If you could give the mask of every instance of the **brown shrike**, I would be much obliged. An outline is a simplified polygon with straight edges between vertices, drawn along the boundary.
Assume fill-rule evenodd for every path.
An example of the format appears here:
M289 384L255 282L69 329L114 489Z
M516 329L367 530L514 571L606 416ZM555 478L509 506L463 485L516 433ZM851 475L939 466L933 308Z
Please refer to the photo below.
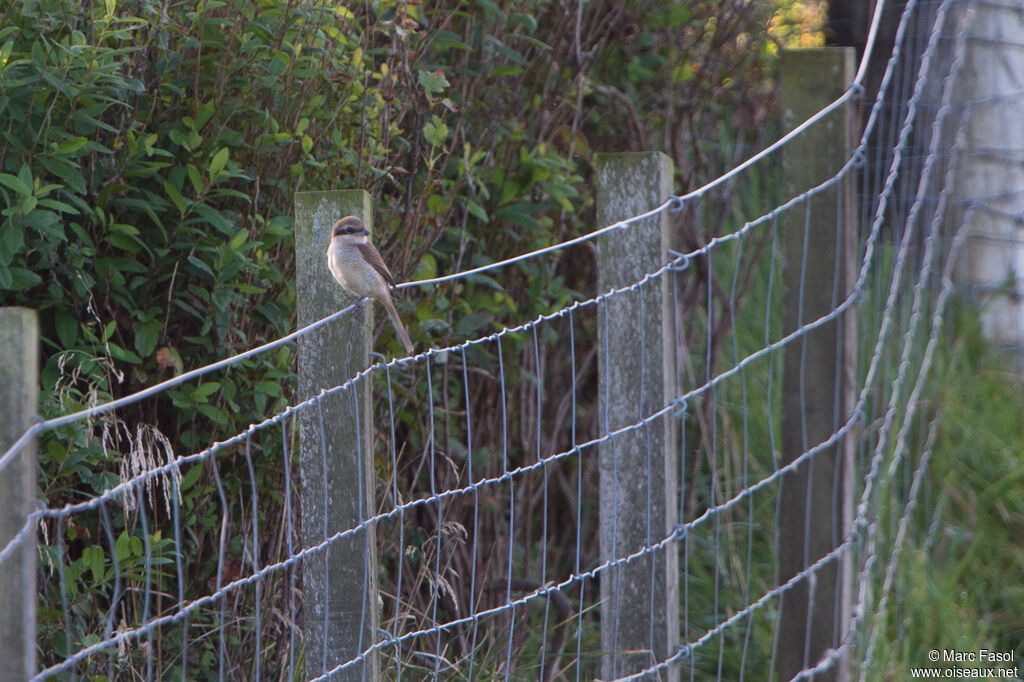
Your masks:
M348 216L336 222L332 230L332 237L327 250L328 267L334 277L342 287L356 296L374 299L384 306L407 353L414 354L414 347L393 303L390 288L395 285L395 281L380 255L369 239L369 231L358 217Z

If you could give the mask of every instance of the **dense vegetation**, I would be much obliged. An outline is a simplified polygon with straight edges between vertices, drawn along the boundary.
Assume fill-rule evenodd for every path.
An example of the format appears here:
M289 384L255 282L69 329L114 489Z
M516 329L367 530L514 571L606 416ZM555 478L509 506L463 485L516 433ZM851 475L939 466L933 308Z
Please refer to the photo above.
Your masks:
M769 44L763 34L767 10L720 9L716 3L653 3L642 10L597 3L576 14L546 3L427 9L415 2L329 7L314 3L252 2L89 4L43 0L7 4L0 33L0 110L3 114L0 189L6 206L0 231L0 287L5 305L29 305L40 312L45 343L44 410L48 416L117 395L282 334L293 326L291 199L296 190L361 187L373 192L378 208L377 242L400 279L458 269L547 244L584 228L588 214L587 163L592 150L664 148L674 154L685 188L728 165L767 118L771 99ZM522 318L557 306L585 285L589 257L510 273L501 282L487 281L420 299L417 334L424 344L472 336L514 311ZM195 448L245 422L244 412L270 409L282 396L276 380L289 376L290 354L282 353L216 382L143 405L127 422L149 423L185 448Z
M674 156L682 189L712 177L761 140L771 115L773 45L766 32L771 5L657 2L634 6L613 3L486 2L429 6L414 1L332 4L278 0L215 0L199 3L26 0L0 10L0 193L5 207L0 225L0 288L3 305L26 305L39 311L43 338L42 415L53 417L130 392L283 334L294 327L292 196L298 190L365 188L375 197L375 240L399 280L461 270L572 236L591 227L589 163L593 151L662 149ZM121 477L207 446L290 402L294 351L285 348L96 421L51 432L41 444L41 499L55 507L107 489ZM420 346L450 344L556 308L593 288L592 253L585 249L404 298L401 308ZM114 570L100 537L117 536L117 562L130 572L146 552L170 563L167 537L142 535L137 514L127 513L45 529L49 537L69 544L67 585L75 619L70 637L87 641L89 605L109 598ZM178 488L190 556L187 597L204 592L214 569L201 559L221 533L214 484L236 498L248 495L249 472L241 454L221 461L218 471L196 466L158 486L166 500ZM380 471L385 482L397 476L409 496L432 485L422 472L426 411L412 408L422 387L412 383L398 402L399 442L408 471ZM253 467L268 519L280 511L280 442L262 442ZM60 595L50 589L40 619L44 659L63 654ZM524 374L570 375L557 355L538 354L547 367L532 366L529 339L510 338L504 353L523 356ZM713 231L723 229L733 206L730 191L705 206ZM495 414L485 397L474 408L484 453ZM511 414L513 433L530 434L540 414ZM474 377L473 395L495 397L492 379ZM176 511L157 503L150 527L160 527ZM173 591L172 572L156 572L158 592ZM227 551L234 562L248 551L237 537ZM247 650L239 643L232 652L243 661ZM460 378L444 375L445 391ZM584 336L579 355L591 353Z

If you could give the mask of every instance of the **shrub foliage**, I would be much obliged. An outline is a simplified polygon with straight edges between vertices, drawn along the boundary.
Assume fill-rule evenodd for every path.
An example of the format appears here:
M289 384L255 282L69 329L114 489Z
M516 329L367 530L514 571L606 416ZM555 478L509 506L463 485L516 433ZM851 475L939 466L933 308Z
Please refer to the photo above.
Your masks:
M639 6L603 0L586 3L514 2L426 3L389 0L355 3L278 0L206 0L202 2L19 0L0 12L0 303L38 309L44 338L41 414L63 414L133 391L288 332L294 327L292 193L303 190L365 188L376 199L376 241L399 280L431 276L487 263L593 229L588 164L592 151L665 150L675 159L683 191L713 176L759 141L771 107L772 44L765 36L769 5L658 0ZM291 399L293 352L286 348L134 405L112 417L48 434L41 451L41 495L52 507L109 489L120 477L207 446L282 408ZM583 249L409 296L399 303L420 346L448 344L556 309L593 288L592 251ZM145 534L134 514L94 517L48 531L67 543L69 597L77 614L110 596L113 568L103 536L115 537L121 569L147 554L169 563L169 539L159 530L178 510L156 504ZM184 542L197 557L215 547L222 532L216 487L245 498L252 464L267 518L281 513L280 442L267 442L254 453L225 458L216 474L200 465L161 485L165 498L180 494ZM412 382L398 399L399 451L411 453L407 470L380 472L411 495L431 487L415 457L426 456L425 388ZM532 396L530 376L546 375L567 388L574 376L564 357L537 349L552 339L509 338L504 353L522 359L508 378L513 391ZM461 395L497 397L493 377L472 377L470 389L446 371L440 382L454 409L472 410L485 453L497 410L488 401L458 406ZM680 224L693 243L724 230L737 202L728 187L705 202L705 221ZM65 653L59 593L49 591L40 617L41 649L49 662ZM509 400L511 435L527 442L541 420L544 433L559 433L554 416L516 410L524 401ZM214 568L197 560L189 569L185 598L205 594ZM580 367L593 372L592 339L580 334ZM172 573L156 571L157 592L174 592ZM231 648L239 662L252 653L242 636ZM248 550L233 540L227 554L238 563ZM567 484L551 490L574 490L575 474L563 471ZM496 361L480 348L474 365Z

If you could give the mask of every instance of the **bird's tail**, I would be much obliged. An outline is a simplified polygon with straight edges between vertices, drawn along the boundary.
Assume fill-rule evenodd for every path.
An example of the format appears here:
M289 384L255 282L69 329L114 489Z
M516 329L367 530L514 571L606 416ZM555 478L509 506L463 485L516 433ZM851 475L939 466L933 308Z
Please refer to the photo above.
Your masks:
M401 343L409 355L414 354L414 347L410 337L406 329L399 316L390 296L384 300L384 305L391 320Z

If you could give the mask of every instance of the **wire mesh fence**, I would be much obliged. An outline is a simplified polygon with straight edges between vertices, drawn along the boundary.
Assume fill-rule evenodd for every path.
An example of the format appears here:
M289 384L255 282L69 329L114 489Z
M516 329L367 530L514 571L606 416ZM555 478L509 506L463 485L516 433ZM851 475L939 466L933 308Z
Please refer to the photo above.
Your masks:
M969 108L958 100L968 15L964 2L908 1L877 99L865 99L861 73L834 103L765 152L702 189L578 238L516 259L414 286L487 286L480 276L554 257L568 258L611 234L628 234L646 221L666 220L679 241L627 284L552 305L550 313L457 345L374 364L211 445L186 452L144 421L123 418L122 408L155 394L193 401L212 388L210 375L313 334L332 334L358 303L281 340L112 403L37 425L0 460L7 468L30 437L70 448L65 468L76 468L75 444L115 454L119 467L88 472L100 494L67 491L67 504L33 511L16 537L0 549L0 564L7 573L21 539L37 534L39 545L38 679L94 678L345 679L572 679L617 678L762 679L786 657L786 600L799 592L810 604L835 603L835 626L824 651L797 662L797 677L807 678L847 663L864 677L878 654L907 522L920 496L938 418L929 402L928 381L968 220L979 205L958 199L955 174ZM339 455L322 435L344 413L359 413L367 390L373 406L351 437L370 458L376 480L366 481L353 469L360 520L349 527L303 528L303 501L315 497L326 510L340 494L304 465L312 457L327 471ZM865 131L834 174L790 192L779 178L780 157L793 140L859 101ZM672 392L661 402L639 401L626 421L611 426L609 372L628 352L649 363L664 339L648 337L644 320L656 313L647 292L663 291L674 376L658 377L648 364L633 381L665 380ZM619 569L638 566L649 575L648 587L666 579L679 614L671 645L660 641L662 604L646 604L647 619L629 625L648 646L624 652L608 648L606 590L620 600L651 599L654 591L629 592ZM853 277L825 293L827 313L805 316L805 302L824 293L807 289L809 225L853 225L857 241ZM786 482L801 469L839 462L843 447L852 455L852 475L838 488L801 491L799 505L834 509L831 541L822 549L783 516ZM601 477L616 481L615 451L636 447L644 466L637 487L617 493L646 508L642 546L624 551L602 534L611 502ZM807 387L824 379L805 363L807 346L831 338L838 389L826 406L809 402ZM354 626L353 654L340 658L328 643L340 620ZM307 594L313 584L329 584L352 596L353 611ZM651 494L666 470L675 474L676 503L667 512ZM637 322L624 340L607 333L614 308L627 309ZM786 230L802 230L802 262L783 262ZM785 534L804 548L795 573L784 568ZM366 568L356 576L338 572L329 556L355 556ZM838 339L857 312L849 365L844 367ZM825 438L811 437L807 426L824 408L829 422ZM674 433L671 453L652 444L666 428ZM310 449L300 443L300 425L321 436ZM670 555L678 568L675 576L659 573ZM839 191L846 183L857 186L856 201ZM786 408L799 432L785 433ZM787 362L797 386L783 385ZM627 674L614 661L631 660Z

